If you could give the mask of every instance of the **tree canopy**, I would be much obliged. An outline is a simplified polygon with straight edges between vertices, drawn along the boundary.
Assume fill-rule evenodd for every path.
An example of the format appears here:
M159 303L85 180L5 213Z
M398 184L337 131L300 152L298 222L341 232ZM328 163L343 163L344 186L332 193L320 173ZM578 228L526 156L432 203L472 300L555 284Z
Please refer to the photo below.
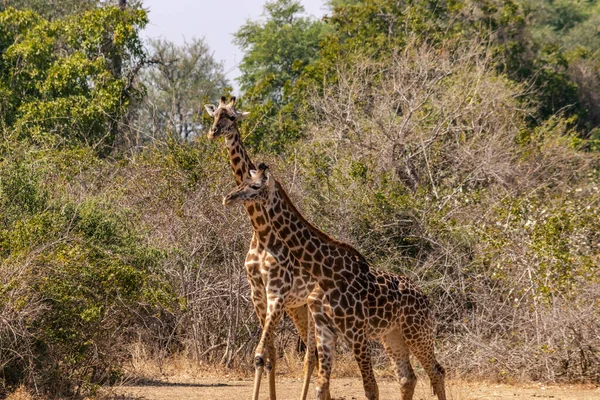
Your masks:
M48 21L31 11L20 11L10 8L0 13L0 50L2 57L0 68L0 91L3 95L0 119L5 127L13 127L9 133L39 146L69 146L81 144L94 147L101 153L111 149L117 139L112 128L126 111L130 100L138 93L132 82L146 58L138 33L148 21L144 10L132 9L123 12L114 6L96 9L53 21ZM116 74L113 63L117 55L124 69Z

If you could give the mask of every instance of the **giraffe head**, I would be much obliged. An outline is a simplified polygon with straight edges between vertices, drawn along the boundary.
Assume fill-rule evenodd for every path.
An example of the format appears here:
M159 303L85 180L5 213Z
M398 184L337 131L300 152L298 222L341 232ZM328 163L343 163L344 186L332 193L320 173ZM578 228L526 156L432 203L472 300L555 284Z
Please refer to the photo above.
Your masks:
M267 165L263 163L260 163L257 170L250 170L250 176L223 198L223 205L230 205L247 202L257 202L265 204L269 200L271 192L274 190L274 181L270 176Z
M246 112L238 112L235 108L236 98L232 96L228 104L225 96L221 97L219 105L217 106L210 104L205 105L205 108L210 116L213 117L213 124L207 135L209 139L213 139L222 135L223 136L227 137L235 132L236 122L245 118L250 113Z

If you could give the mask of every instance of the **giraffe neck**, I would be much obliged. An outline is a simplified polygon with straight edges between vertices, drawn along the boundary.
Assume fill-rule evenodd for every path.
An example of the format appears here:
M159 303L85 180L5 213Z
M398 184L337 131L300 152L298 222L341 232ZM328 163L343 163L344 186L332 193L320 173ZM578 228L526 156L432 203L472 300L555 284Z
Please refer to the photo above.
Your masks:
M349 245L331 238L326 234L312 225L300 214L291 201L280 184L276 181L272 196L269 200L267 208L270 223L273 230L294 256L311 275L319 281L319 285L324 289L334 285L333 278L336 274L345 271L357 275L368 272L368 265L360 253Z
M242 142L240 132L235 125L232 134L225 139L231 167L234 174L235 181L238 185L249 176L249 171L256 168L249 157L245 147ZM268 234L270 231L270 227L268 227L267 212L261 204L253 204L249 203L244 205L252 224L254 230L258 236L258 239L262 241L268 240Z
M256 168L250 159L246 150L241 140L241 136L236 126L234 126L232 135L226 137L226 145L228 152L230 163L234 176L237 185L241 184L241 182L249 176L249 171Z

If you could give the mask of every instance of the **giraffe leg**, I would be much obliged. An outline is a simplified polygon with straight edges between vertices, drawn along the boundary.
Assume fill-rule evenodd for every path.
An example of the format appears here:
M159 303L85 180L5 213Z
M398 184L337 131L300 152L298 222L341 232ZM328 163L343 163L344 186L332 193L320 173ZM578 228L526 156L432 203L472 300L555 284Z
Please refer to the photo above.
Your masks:
M407 344L411 352L416 356L426 372L428 374L434 394L438 397L438 400L446 400L444 379L445 381L445 369L436 361L434 350L434 342L432 330L428 328L426 332L416 338L406 341Z
M250 249L246 261L245 266L251 292L252 303L261 326L264 333L264 327L266 322L267 308L267 303L265 287L260 274L260 262L256 261L251 261L251 257L253 249ZM253 393L253 399L257 399L259 394L262 374L262 367L259 374L256 372L255 377ZM261 257L255 257L255 259L259 259Z
M315 332L314 320L308 311L307 305L302 306L286 310L294 323L302 339L306 346L306 351L304 360L303 377L303 385L300 400L306 400L310 383L310 379L317 361L316 353Z
M275 385L275 369L274 367L276 355L275 348L273 343L274 339L274 332L276 325L279 321L283 313L284 298L278 295L273 295L268 298L267 312L261 338L255 352L255 378L253 399L258 400L260 385L263 371L265 367L267 356L270 361L267 366L269 374L269 384L270 400L276 400Z
M310 295L307 300L315 328L315 341L318 354L319 366L316 391L316 400L330 400L330 379L332 367L333 354L337 337L332 328L334 323L329 316L325 313L323 303L324 295L323 291L317 286ZM314 352L312 348L307 350L307 355Z
M379 395L378 388L373 371L372 362L370 351L367 341L365 340L355 340L352 344L353 352L360 369L366 398L369 400L379 400Z
M286 308L286 312L294 324L302 341L307 345L307 337L309 326L309 320L308 318L309 314L307 305L306 304L299 307L290 308Z
M404 340L402 333L398 331L393 331L383 338L383 343L387 353L391 360L395 365L395 371L401 387L402 400L412 400L417 380L416 376L410 363L409 354L409 350Z
M271 336L267 344L267 360L265 364L265 368L268 372L269 384L269 388L270 400L276 400L276 396L275 377L276 370L277 354L276 349L274 343L274 335ZM273 324L273 331L278 322L278 321ZM278 320L280 319L282 314L280 314Z
M252 243L246 258L245 267L250 289L253 306L261 327L264 327L266 320L267 304L265 287L260 272L260 268L261 264L259 260L263 257L259 256L259 251L252 246L255 245L255 238L253 237ZM254 399L258 398L258 394L260 389L260 382L261 375L255 376L253 395Z
M302 390L300 400L306 400L310 383L311 376L317 363L317 359L316 340L315 334L316 330L314 320L309 312L308 317L308 330L307 335L306 350L304 362L303 387ZM327 394L326 399L330 398Z
M259 394L262 375L263 368L262 366L259 368L255 368L255 376L253 392L253 399L258 399ZM261 326L263 326L263 333L264 331L265 319L266 319L264 314L263 312L259 312L258 308L257 310L257 314L261 323Z

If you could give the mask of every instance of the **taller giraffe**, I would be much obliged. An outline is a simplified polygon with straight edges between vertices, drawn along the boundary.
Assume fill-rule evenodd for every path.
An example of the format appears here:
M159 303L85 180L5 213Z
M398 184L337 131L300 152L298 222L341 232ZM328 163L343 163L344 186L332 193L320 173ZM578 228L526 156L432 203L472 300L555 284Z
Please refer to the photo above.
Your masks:
M274 344L274 330L285 309L295 325L302 339L307 345L307 349L304 368L304 379L301 400L306 398L311 375L316 362L312 345L315 332L306 305L307 299L316 284L308 272L303 270L290 252L270 229L264 229L267 214L262 205L249 205L244 206L253 225L253 235L245 262L245 267L251 290L253 304L263 330L259 343L255 351L255 379L252 399L258 400L261 378L265 362L269 373L269 392L271 400L276 400L275 385L275 367L277 356ZM233 96L228 104L223 96L218 106L206 105L206 110L213 119L213 124L208 133L208 139L214 139L224 136L232 170L237 184L248 178L249 172L255 168L241 140L237 122L246 117L249 113L240 113L235 108L236 100Z
M338 332L349 341L361 372L366 397L370 400L378 400L378 390L374 375L367 340L380 339L395 364L403 400L412 400L416 383L416 377L410 363L409 352L413 353L419 360L429 376L435 393L439 400L445 400L444 370L435 359L433 322L430 309L426 296L406 277L371 269L362 255L350 245L333 239L309 223L297 210L280 184L269 176L266 165L260 164L258 171L250 171L251 176L224 198L224 204L262 204L268 213L272 229L306 270L317 280L318 286L311 295L310 304L316 326L316 337L320 363L317 385L317 398L322 399L329 386L332 354L335 340L328 328L332 322ZM312 309L312 304L319 304L323 302L328 304L328 308Z

